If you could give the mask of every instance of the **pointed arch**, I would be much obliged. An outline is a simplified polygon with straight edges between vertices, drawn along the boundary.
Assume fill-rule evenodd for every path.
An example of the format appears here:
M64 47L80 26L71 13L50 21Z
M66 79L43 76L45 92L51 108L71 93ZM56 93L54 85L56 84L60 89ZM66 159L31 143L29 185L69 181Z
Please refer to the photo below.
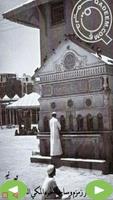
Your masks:
M79 131L83 131L83 119L82 115L78 115L77 118L77 130Z
M103 116L100 112L99 114L98 112L97 117L98 130L103 130Z
M87 129L88 131L92 131L93 129L93 118L91 114L88 114L87 117Z
M61 131L65 131L66 129L66 121L64 115L61 115L60 120L61 127Z

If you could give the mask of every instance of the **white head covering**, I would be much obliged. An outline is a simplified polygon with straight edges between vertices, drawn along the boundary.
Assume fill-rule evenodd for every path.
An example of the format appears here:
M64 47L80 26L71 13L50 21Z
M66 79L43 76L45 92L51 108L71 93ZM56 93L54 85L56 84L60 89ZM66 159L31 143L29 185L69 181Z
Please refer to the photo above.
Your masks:
M52 112L52 116L54 114L56 114L56 112Z
M49 166L48 164L47 171L48 175L49 175L54 171L55 167L54 165L50 164Z

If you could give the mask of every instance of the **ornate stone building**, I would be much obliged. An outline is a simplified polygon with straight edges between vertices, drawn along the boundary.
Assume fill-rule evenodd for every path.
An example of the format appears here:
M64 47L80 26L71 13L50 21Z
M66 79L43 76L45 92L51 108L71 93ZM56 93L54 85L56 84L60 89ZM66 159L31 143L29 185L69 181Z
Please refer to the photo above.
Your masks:
M64 120L64 124L62 128L63 131L93 131L112 130L113 125L112 124L113 91L113 83L112 79L113 73L113 66L110 61L112 61L111 59L103 56L99 57L97 54L93 54L89 49L84 48L70 40L64 40L58 47L54 53L37 72L35 75L40 77L40 84L42 93L42 97L40 101L40 131L48 131L48 125L45 127L47 123L46 121L50 119L52 110L58 112L58 117L60 121Z
M102 172L110 172L112 168L112 160L113 150L112 146L113 136L113 80L112 81L113 73L113 66L112 64L113 60L105 56L92 52L91 50L76 44L75 41L68 40L66 39L60 44L53 54L37 72L35 75L40 77L40 86L42 92L40 102L40 113L39 128L41 132L39 136L40 140L40 152L42 156L49 155L49 120L53 111L57 111L57 116L61 124L62 130L62 141L63 151L64 157L68 157L68 164L72 162L70 158L74 158L75 160L74 166L78 167L85 167L104 170ZM62 164L67 164L67 160L61 158ZM79 158L85 159L80 162ZM36 160L40 162L40 158ZM88 158L91 161L87 161ZM95 161L90 159L96 159Z
M62 164L67 164L74 162L74 166L79 167L97 168L109 172L113 167L113 150L112 146L113 136L113 108L113 60L108 57L113 58L112 52L113 46L113 41L107 47L102 41L94 44L87 44L81 41L73 32L71 24L71 16L72 10L77 0L34 0L3 14L4 18L29 26L37 28L40 28L41 58L41 68L36 70L34 77L40 77L40 87L42 94L40 101L40 128L41 134L39 135L40 141L40 153L42 156L49 155L49 135L46 133L49 132L48 120L50 119L52 111L56 111L59 119L62 125L62 141L64 157L68 158L66 161L63 157L61 160ZM97 55L96 53L97 47L101 47L102 51L105 56L101 55L99 50ZM113 4L112 0L107 1L113 12ZM89 17L87 21L88 26L93 24ZM94 24L98 21L98 16L95 15ZM112 38L113 26L109 34ZM37 158L34 160L40 162L41 158Z

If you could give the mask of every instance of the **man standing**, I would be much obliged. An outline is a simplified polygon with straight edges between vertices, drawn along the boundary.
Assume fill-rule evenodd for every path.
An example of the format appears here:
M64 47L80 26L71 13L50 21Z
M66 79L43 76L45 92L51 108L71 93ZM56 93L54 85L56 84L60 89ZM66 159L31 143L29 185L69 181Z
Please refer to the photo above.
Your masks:
M59 122L56 117L56 112L53 112L52 115L52 117L49 122L50 130L50 156L54 158L55 157L61 156L63 152L62 151L60 136L59 131L61 130L61 126Z

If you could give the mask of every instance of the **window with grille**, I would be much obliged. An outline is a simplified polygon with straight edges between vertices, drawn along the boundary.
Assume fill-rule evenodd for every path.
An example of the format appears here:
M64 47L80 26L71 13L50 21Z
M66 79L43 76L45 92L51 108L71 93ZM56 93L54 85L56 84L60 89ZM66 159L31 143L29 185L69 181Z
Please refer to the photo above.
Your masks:
M64 22L64 6L63 1L57 3L51 4L51 25L56 25L60 23Z

